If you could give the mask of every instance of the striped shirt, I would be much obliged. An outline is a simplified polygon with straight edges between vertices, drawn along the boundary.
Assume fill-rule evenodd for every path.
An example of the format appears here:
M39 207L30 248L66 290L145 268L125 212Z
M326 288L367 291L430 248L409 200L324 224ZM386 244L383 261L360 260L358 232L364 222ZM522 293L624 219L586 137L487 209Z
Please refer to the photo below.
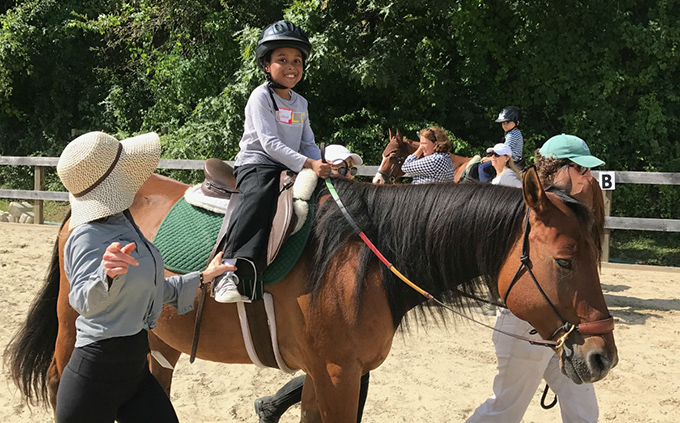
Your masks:
M505 133L504 140L504 144L510 147L512 154L511 156L513 161L515 162L519 161L522 157L523 153L523 137L519 129L515 128Z
M408 156L402 166L402 171L404 171L407 177L413 177L413 184L420 184L436 182L453 181L454 177L454 168L448 153L434 153L430 155L422 157L419 159L413 154Z

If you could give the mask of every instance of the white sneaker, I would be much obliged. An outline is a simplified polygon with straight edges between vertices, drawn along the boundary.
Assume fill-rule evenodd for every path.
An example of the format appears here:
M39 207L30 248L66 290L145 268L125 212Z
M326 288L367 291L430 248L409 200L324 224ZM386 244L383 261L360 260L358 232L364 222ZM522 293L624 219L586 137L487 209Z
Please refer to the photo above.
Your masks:
M250 298L246 296L242 296L239 292L237 286L239 282L238 276L232 271L228 271L217 279L214 283L214 297L217 302L224 303L246 302L250 302Z

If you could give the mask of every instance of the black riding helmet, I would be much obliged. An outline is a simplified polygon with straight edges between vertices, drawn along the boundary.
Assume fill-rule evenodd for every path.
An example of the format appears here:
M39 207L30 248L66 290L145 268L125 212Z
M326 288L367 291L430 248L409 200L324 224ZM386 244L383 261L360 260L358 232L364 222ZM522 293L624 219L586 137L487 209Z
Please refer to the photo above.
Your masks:
M281 20L267 27L262 33L258 41L256 51L256 58L259 68L268 75L265 69L265 62L270 59L272 51L278 48L285 47L297 48L301 53L303 58L303 62L306 62L310 54L312 47L305 32L299 27L289 21Z
M513 122L518 123L520 119L520 111L518 107L512 106L508 106L501 111L498 116L495 122L499 123L506 122Z

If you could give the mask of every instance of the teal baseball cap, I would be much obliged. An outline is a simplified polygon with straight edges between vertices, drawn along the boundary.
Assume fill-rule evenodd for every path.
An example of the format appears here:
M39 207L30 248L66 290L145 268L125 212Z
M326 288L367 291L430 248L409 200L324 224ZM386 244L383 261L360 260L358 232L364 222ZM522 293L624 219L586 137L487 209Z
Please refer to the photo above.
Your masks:
M563 134L554 136L544 143L539 152L544 157L555 159L568 159L577 164L584 167L591 168L599 166L606 162L592 155L585 141L580 138L569 134Z

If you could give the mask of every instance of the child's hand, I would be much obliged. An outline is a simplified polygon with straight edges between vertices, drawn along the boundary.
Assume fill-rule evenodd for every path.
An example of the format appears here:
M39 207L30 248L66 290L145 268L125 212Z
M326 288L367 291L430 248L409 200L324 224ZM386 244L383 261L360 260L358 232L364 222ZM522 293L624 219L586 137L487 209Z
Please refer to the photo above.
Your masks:
M320 178L324 179L328 178L331 174L331 164L325 163L321 160L314 160L308 159L308 162L311 162L311 168Z
M114 242L107 248L103 256L102 260L107 276L112 279L118 275L127 273L129 265L136 266L140 263L130 255L134 249L136 246L134 242L126 245L121 248L121 244L118 242Z

